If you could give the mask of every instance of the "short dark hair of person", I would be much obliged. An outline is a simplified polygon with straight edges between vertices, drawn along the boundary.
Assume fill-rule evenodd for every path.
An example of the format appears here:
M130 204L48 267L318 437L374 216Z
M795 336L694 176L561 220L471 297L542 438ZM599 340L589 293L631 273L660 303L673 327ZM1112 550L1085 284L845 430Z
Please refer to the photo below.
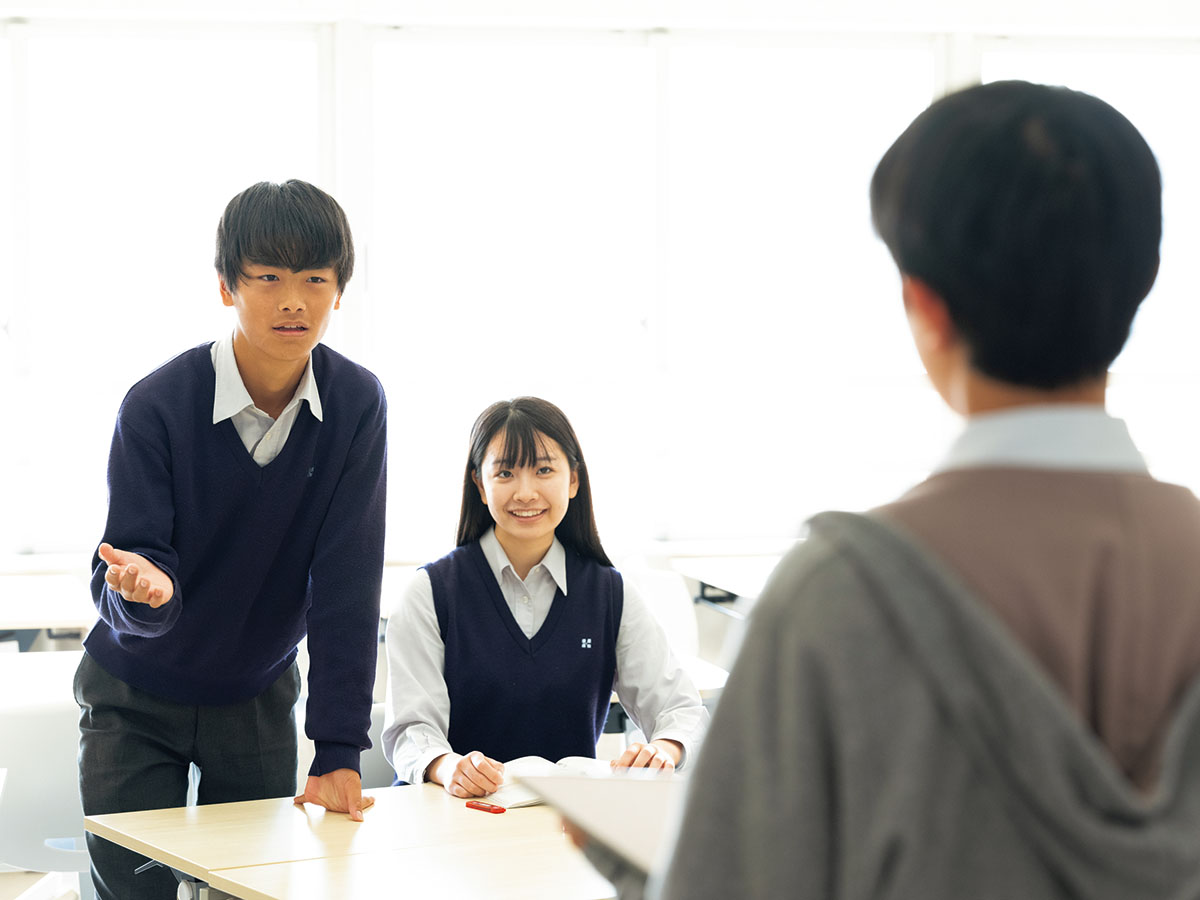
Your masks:
M331 267L336 273L339 292L344 290L353 273L354 251L351 232L345 212L332 196L307 182L293 179L280 183L260 182L239 193L228 203L217 229L215 266L227 289L236 294L238 284L245 276L244 265L251 264L284 268L294 272Z
M607 566L613 566L602 547L595 521L588 472L577 436L565 415L554 403L535 397L519 397L494 403L481 413L472 428L469 455L464 476L462 502L457 534L457 547L479 539L495 522L483 501L473 476L479 474L489 447L497 434L504 434L503 464L515 468L535 465L539 457L545 455L541 436L554 440L566 455L568 464L578 477L577 495L570 500L564 519L556 527L556 536L564 546Z
M1063 88L1008 80L971 87L938 100L917 117L881 158L870 185L872 221L902 273L922 280L942 298L978 372L1006 383L1052 390L1103 376L1126 342L1136 310L1152 286L1158 270L1162 220L1160 172L1153 153L1137 129L1116 109L1094 96Z

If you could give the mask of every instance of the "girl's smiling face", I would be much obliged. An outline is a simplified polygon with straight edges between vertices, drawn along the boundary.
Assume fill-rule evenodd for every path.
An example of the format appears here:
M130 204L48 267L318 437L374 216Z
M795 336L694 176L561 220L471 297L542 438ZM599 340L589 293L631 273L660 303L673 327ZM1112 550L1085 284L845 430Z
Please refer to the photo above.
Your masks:
M579 485L578 475L558 443L540 432L536 433L537 458L529 465L519 465L517 461L503 459L506 434L501 430L490 442L482 464L472 475L476 486L495 523L497 538L511 559L517 553L523 556L544 554L552 544L555 530L566 514L570 499L575 498Z

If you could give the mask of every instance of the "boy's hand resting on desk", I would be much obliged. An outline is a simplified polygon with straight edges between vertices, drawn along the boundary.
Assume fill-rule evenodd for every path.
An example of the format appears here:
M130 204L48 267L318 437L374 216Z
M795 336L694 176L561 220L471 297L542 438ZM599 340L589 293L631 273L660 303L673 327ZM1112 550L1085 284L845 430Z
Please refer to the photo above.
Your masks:
M308 776L304 793L294 799L294 804L301 805L306 802L311 802L333 812L348 812L351 820L363 822L363 811L372 806L375 801L373 797L362 795L361 776L352 769L338 769L320 776Z
M497 790L503 782L504 768L502 763L487 757L481 751L473 751L464 756L453 753L447 753L435 759L427 768L427 776L429 780L442 785L453 796L463 798L484 796Z
M675 741L666 738L643 744L635 742L629 745L619 757L610 763L615 768L639 768L660 769L669 771L674 769L682 756L682 745Z
M172 580L156 566L141 555L117 549L103 542L98 549L98 556L109 565L105 575L106 584L128 602L143 603L155 608L162 606L172 598L174 586Z

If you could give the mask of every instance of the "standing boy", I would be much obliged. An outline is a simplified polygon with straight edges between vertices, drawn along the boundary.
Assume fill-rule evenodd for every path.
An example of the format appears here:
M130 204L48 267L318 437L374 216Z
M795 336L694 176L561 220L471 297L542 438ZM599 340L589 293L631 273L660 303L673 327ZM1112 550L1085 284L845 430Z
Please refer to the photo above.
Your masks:
M939 100L918 117L882 158L871 185L873 217L901 272L903 299L918 350L935 388L968 423L939 469L904 497L865 516L829 512L813 519L809 538L780 564L762 595L691 780L693 789L665 877L649 893L663 898L1079 898L1121 900L1197 896L1200 879L1200 506L1190 490L1153 480L1121 421L1105 414L1106 375L1157 272L1161 219L1159 171L1149 147L1123 115L1094 97L1060 88L1004 81L975 87Z
M367 747L376 657L385 507L386 405L383 389L373 374L319 343L353 270L353 241L344 212L332 197L308 183L256 184L230 200L218 228L216 261L221 299L238 317L231 337L186 351L133 386L120 407L109 460L109 511L103 540L94 559L92 590L101 618L89 636L75 684L81 711L80 786L86 815L177 806L185 803L190 762L200 768L199 802L211 804L294 794L297 744L293 707L300 691L296 644L307 635L310 661L306 732L315 743L315 758L301 798L360 820L373 801L360 793L359 754ZM133 875L144 858L89 834L94 880L101 900L174 897L174 879L161 867Z

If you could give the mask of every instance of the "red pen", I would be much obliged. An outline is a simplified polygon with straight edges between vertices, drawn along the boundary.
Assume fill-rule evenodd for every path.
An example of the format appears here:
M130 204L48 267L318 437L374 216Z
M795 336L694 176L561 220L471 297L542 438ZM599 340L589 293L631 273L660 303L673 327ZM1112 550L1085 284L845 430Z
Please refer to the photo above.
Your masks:
M503 813L506 811L505 807L489 803L479 800L468 800L465 805L469 808L496 814Z

